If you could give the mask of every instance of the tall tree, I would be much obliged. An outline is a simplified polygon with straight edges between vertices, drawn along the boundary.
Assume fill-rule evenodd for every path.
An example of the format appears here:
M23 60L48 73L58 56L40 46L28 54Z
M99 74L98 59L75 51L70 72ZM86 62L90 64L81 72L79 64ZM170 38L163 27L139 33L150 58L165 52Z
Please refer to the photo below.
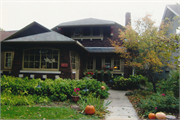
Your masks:
M116 41L111 41L112 46L114 46L117 53L120 53L121 57L125 58L126 62L125 61L125 66L129 66L135 69L136 70L140 70L147 73L148 76L153 84L154 92L156 92L155 81L155 73L160 72L162 72L162 68L167 66L173 68L174 64L170 62L171 53L176 51L179 46L177 43L179 42L179 36L173 35L169 35L171 36L167 37L167 32L171 25L171 23L169 22L165 24L163 22L159 27L155 26L155 21L152 20L150 14L147 14L146 16L135 21L135 27L136 28L132 29L131 25L127 25L125 31L119 30L119 37L120 39Z

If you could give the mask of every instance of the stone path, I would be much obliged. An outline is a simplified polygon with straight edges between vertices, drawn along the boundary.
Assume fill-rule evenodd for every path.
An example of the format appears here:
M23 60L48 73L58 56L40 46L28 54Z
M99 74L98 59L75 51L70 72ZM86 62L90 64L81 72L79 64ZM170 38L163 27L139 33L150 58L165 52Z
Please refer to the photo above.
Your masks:
M136 112L133 107L131 103L130 103L128 98L125 95L125 93L128 91L113 90L109 90L110 95L109 96L106 100L105 98L105 104L108 101L112 101L110 105L108 105L108 109L106 109L110 111L110 114L107 114L105 118L107 119L105 120L139 120L139 119Z

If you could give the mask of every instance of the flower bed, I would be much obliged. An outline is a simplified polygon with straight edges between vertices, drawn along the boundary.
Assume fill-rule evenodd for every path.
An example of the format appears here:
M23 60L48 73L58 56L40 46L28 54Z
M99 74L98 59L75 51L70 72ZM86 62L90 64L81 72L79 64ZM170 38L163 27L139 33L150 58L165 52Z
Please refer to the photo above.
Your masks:
M127 94L130 101L133 105L140 119L148 118L148 114L151 113L163 112L167 115L174 115L178 120L179 114L179 95L176 93L179 93L179 76L178 71L174 71L173 73L172 71L167 79L168 80L161 80L156 84L157 88L157 93L154 93L153 91L153 87L152 83L148 82L145 90L137 90L133 91L129 94Z

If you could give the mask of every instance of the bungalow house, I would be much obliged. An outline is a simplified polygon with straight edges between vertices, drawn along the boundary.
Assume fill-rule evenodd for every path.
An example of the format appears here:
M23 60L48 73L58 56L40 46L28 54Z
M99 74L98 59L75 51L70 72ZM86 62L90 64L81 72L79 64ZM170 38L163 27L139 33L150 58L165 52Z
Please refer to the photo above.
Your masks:
M132 72L131 68L126 68L123 64L125 60L115 53L114 49L111 45L109 39L113 40L117 40L119 33L118 29L124 29L123 26L113 21L97 19L93 18L88 18L86 19L76 20L74 21L62 23L54 27L50 30L36 22L30 24L6 38L1 41L1 70L2 74L9 74L13 76L19 77L40 78L44 79L46 78L50 78L54 79L59 77L64 78L76 79L80 79L84 76L84 72L87 71L95 72L96 69L100 75L100 70L104 67L108 69L112 68L111 75L123 75L127 78ZM130 20L130 13L126 13L126 25ZM107 75L107 71L105 71L104 75Z

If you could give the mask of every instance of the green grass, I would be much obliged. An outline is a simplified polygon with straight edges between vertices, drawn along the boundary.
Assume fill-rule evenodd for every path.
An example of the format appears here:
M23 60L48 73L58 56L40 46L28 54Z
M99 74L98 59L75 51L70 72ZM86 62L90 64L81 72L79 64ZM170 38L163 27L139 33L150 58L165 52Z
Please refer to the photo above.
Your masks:
M98 117L93 115L85 115L80 113L73 109L69 107L63 107L65 106L57 107L48 107L30 106L14 106L2 105L1 108L1 119L45 119L43 118L48 119L98 119Z

